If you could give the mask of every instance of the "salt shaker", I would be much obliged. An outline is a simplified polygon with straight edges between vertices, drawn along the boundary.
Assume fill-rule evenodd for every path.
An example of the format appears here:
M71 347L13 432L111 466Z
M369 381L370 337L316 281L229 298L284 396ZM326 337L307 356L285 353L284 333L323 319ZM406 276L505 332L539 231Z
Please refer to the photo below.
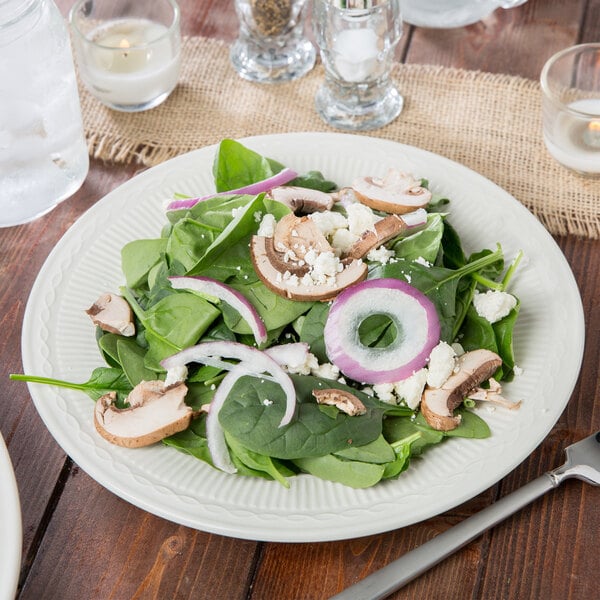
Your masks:
M88 172L89 162L83 127L75 73L67 28L61 14L52 0L0 0L0 228L28 222L48 212L61 201L69 197L81 186Z

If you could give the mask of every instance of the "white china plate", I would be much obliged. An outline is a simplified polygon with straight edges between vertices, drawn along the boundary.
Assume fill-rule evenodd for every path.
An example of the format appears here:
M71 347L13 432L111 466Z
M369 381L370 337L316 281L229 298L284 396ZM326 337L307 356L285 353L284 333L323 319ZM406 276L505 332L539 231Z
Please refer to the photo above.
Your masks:
M10 457L2 436L0 434L0 600L12 600L16 593L21 562L22 542L22 530L20 504L17 486Z
M453 439L430 450L423 460L416 460L401 478L364 490L356 490L306 475L291 478L291 489L260 479L226 475L189 456L159 445L139 450L124 449L107 443L95 433L92 415L93 403L82 393L33 384L29 387L39 414L58 443L89 475L120 497L156 515L201 530L234 537L270 541L303 542L343 539L378 533L413 524L450 509L487 489L523 461L548 434L568 402L580 370L584 340L583 313L578 289L565 258L547 231L517 200L485 178L459 164L420 149L374 138L330 133L296 133L253 137L242 140L246 145L301 172L315 169L344 186L356 175L384 175L391 165L428 179L433 190L451 198L450 218L462 237L467 253L501 242L508 261L522 248L525 256L511 289L521 300L522 308L514 340L518 365L524 372L504 389L510 399L523 401L519 411L480 409L494 434L487 440ZM116 291L124 282L120 269L120 248L132 239L158 236L165 221L162 204L176 192L200 196L213 190L211 168L216 147L208 147L180 156L140 174L103 198L70 228L46 261L31 292L23 326L23 360L26 373L85 382L93 368L103 364L95 343L94 330L84 312L103 291Z

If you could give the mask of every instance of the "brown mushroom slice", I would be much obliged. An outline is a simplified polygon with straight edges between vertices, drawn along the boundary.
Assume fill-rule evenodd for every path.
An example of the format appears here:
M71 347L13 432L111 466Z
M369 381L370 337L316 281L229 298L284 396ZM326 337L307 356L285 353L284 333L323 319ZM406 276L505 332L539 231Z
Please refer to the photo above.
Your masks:
M356 241L344 255L344 257L351 258L363 258L372 250L392 239L408 228L407 225L401 217L396 214L392 214L378 221L374 225L375 232L370 229L366 231L361 235L360 239Z
M104 331L129 337L135 335L135 327L133 321L133 314L130 306L125 299L120 296L109 293L105 293L96 300L96 301L86 312L91 318L94 324L98 326Z
M403 214L426 206L433 196L429 190L421 186L419 181L412 176L391 168L383 179L368 177L358 178L352 183L352 187L359 201L373 209L396 214Z
M287 254L293 260L303 260L307 252L312 249L318 252L332 251L332 249L326 238L316 224L309 217L299 217L290 213L282 218L277 224L274 231L273 240L275 250Z
M271 263L267 249L268 243L273 243L273 239L260 236L253 236L250 245L250 254L256 272L266 287L275 293L283 297L299 301L324 301L332 299L345 288L366 278L367 274L367 265L359 260L351 260L335 278L335 282L330 285L303 285L298 278L294 279L290 277L285 278L285 272L281 271L276 264Z
M427 387L423 394L421 402L421 411L428 424L435 429L442 431L448 431L456 428L460 423L460 416L454 416L453 412L463 401L470 391L478 387L480 383L489 379L502 364L502 360L496 353L483 349L464 353L458 359L458 371L449 377L440 388Z
M130 394L128 398L130 408L120 409L115 406L116 394L112 392L103 396L96 401L94 412L94 424L99 434L110 443L129 448L137 448L150 445L178 432L185 430L189 425L193 414L193 409L185 404L184 399L187 392L187 386L182 382L166 387L162 381L152 381L139 383Z
M319 404L331 405L335 406L341 411L350 416L363 415L368 411L360 399L353 394L347 391L333 388L316 389L311 392Z
M294 213L305 213L320 212L332 209L334 202L334 198L329 194L318 190L292 186L280 186L272 189L268 194L272 199L282 203L289 207Z
M291 259L289 254L275 250L273 238L265 238L265 248L270 263L281 273L287 271L300 277L301 277L309 271L309 265L303 260L297 260Z

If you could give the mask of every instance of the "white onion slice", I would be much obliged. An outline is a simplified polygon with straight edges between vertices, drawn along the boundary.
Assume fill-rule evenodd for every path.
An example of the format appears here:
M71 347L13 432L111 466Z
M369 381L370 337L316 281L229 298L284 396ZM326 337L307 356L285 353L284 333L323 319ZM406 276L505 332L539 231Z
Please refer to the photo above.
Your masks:
M225 196L240 194L250 194L254 195L271 190L272 188L284 185L298 176L298 173L289 168L285 168L271 177L252 184L235 189L216 193L207 196L196 198L188 198L171 201L167 206L167 211L185 209L190 209L198 203L214 197Z
M372 384L391 383L403 380L424 366L432 349L439 342L440 330L439 318L432 302L420 291L401 280L389 278L364 281L348 288L339 294L332 304L324 330L324 337L327 354L332 363L338 367L343 374L359 382ZM377 314L387 315L396 326L397 335L394 341L386 347L372 348L361 343L359 335L359 326L368 317Z
M259 346L267 341L267 331L263 321L254 307L241 293L227 285L217 280L205 277L179 276L169 277L172 287L176 289L187 289L203 293L217 298L227 303L238 312L243 319L247 322L251 329L256 342Z
M187 348L163 360L160 364L167 370L193 362L209 364L216 358L231 358L241 361L238 365L223 363L228 366L231 371L241 364L248 374L259 377L264 371L272 376L273 380L281 386L286 396L286 408L279 427L287 425L293 417L296 409L296 395L292 380L276 361L263 351L237 342L223 341L206 342Z

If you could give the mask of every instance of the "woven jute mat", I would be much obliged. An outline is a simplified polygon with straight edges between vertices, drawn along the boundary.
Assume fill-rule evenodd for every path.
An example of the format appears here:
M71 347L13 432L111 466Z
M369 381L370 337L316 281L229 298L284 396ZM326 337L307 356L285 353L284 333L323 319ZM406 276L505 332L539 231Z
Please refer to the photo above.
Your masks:
M515 196L554 234L600 238L600 181L579 177L560 166L546 153L541 134L541 97L538 83L524 78L432 66L397 64L393 77L405 99L405 106L400 116L390 125L365 134L413 145L446 156L482 174ZM182 153L229 138L275 133L329 130L314 110L314 95L324 76L322 65L318 65L310 74L294 82L275 86L249 83L238 77L229 61L229 46L223 42L201 38L189 38L184 41L180 82L166 102L152 110L140 113L120 113L105 108L85 91L81 90L82 107L90 155L103 160L124 163L135 161L147 166L152 166Z

